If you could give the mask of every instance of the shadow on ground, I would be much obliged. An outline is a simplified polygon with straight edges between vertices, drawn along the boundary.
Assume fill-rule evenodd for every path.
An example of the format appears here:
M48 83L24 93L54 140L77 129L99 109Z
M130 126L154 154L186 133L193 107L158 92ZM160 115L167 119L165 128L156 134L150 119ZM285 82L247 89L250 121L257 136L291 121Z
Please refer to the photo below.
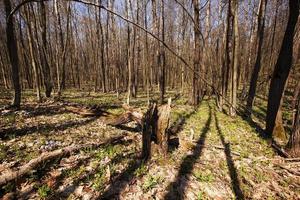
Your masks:
M215 110L214 115L215 119L216 127L218 133L223 146L224 146L224 151L226 158L227 165L229 172L230 177L231 179L231 183L236 199L244 199L244 195L241 189L237 171L232 157L231 152L230 143L227 143L225 140L224 135L220 127L218 118L217 117L216 112Z
M168 200L175 199L183 199L184 191L187 185L187 181L186 176L190 175L198 158L200 158L202 153L207 135L208 131L209 132L212 119L212 111L211 107L208 102L209 110L209 116L207 121L205 125L201 131L201 135L197 142L197 143L192 150L193 153L184 157L184 158L179 168L178 174L175 181L169 184L167 188L168 191L164 198Z
M19 129L14 127L7 128L0 130L0 139L5 140L7 140L15 137L19 137L25 135L31 134L38 131L41 132L49 132L54 130L61 131L65 130L69 128L74 128L86 125L96 120L97 118L98 117L93 117L83 120L79 121L77 120L73 120L65 122L61 122L52 124L46 124L40 125L28 126Z

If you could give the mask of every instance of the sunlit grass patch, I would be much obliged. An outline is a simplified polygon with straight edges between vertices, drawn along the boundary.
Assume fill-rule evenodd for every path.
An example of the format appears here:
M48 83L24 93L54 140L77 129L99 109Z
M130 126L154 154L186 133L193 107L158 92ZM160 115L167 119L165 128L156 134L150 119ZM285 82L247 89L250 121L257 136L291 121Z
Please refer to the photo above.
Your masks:
M214 179L212 172L209 169L205 170L198 169L194 171L193 174L198 181L202 182L211 183Z
M144 192L148 192L149 190L154 188L155 187L159 184L163 182L163 178L161 176L155 175L157 176L149 175L145 178L145 179L143 183L142 188Z
M40 198L44 199L49 196L52 192L51 188L47 185L43 185L39 187L38 186L37 192L40 197Z

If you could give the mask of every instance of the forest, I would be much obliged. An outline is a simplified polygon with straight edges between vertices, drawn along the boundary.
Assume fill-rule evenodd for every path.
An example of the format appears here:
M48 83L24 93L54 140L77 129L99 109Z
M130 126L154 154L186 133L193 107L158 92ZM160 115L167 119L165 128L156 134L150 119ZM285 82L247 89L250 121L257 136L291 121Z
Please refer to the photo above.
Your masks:
M300 0L0 0L0 199L81 199L85 200L104 199L186 199L191 200L220 199L300 199Z

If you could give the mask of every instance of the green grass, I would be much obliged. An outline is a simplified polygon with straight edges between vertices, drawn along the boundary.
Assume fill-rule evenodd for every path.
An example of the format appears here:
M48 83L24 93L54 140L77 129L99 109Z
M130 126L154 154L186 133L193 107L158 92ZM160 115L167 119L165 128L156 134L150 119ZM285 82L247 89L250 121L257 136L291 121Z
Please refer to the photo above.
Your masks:
M47 185L43 185L37 188L39 189L37 191L39 196L43 199L44 199L50 195L52 191L50 187Z
M3 144L0 144L0 160L4 160L6 158L7 154L8 147Z
M101 166L95 175L93 182L93 183L92 187L96 190L98 191L102 191L105 187L105 180L106 182L105 173L105 169L102 167Z
M147 176L142 186L143 191L146 192L147 192L152 189L163 181L163 178L159 176L154 176L150 175L148 176Z
M99 160L101 160L105 158L106 157L107 157L111 158L115 156L122 151L121 146L117 145L107 145L107 146L97 151L95 157Z
M135 170L134 175L138 177L139 177L146 174L148 170L147 166L143 163L139 168Z
M199 182L203 182L210 183L214 180L214 178L210 170L208 169L204 171L203 171L199 169L197 169L193 174Z

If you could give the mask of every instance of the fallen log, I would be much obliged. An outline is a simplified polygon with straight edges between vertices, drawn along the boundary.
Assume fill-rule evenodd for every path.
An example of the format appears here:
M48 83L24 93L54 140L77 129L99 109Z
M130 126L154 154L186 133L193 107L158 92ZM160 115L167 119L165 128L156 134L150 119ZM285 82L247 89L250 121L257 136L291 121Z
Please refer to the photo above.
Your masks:
M20 166L18 170L11 171L1 175L0 178L0 187L3 187L2 186L27 174L41 164L50 160L61 157L69 155L74 152L76 152L82 149L87 148L96 148L100 146L104 145L108 143L111 143L122 140L125 136L118 136L120 137L113 138L101 143L82 144L80 145L72 145L61 149L55 150L51 152L47 152L43 153L38 157L34 159L33 159L26 164L22 166Z
M122 106L125 111L125 113L115 116L110 119L108 119L106 123L109 125L116 126L126 124L132 121L135 121L137 124L142 125L142 120L144 115L140 109L136 109L131 107L126 104L123 104Z
M102 108L98 106L94 106L90 108L81 107L71 106L66 106L65 109L66 110L75 114L82 115L80 116L87 117L92 117L97 116L95 117L103 116L107 116L111 114L111 113L108 112L103 110Z

